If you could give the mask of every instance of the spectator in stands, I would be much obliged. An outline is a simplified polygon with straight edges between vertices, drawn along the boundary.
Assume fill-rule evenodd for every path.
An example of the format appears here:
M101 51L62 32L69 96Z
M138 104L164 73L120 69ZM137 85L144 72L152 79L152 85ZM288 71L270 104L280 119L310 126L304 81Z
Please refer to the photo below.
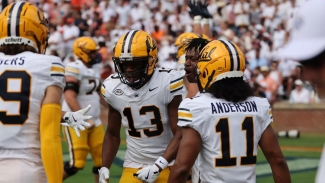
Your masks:
M267 66L269 65L267 60L265 58L261 57L260 52L261 48L260 50L260 47L257 47L255 50L255 58L252 59L248 61L249 63L248 62L249 66L248 64L250 70L252 71L255 70L256 67L260 67Z
M100 52L102 59L102 61L100 62L104 63L109 62L111 58L110 58L111 56L108 51L107 47L106 46L105 38L101 36L102 37L99 37L97 41L98 41L98 44L100 48L98 51L99 54Z
M271 105L275 102L276 98L276 92L278 87L277 83L272 77L270 74L270 70L268 66L262 66L261 68L261 72L263 76L263 79L259 81L259 84L262 86L266 85L266 89L265 93L267 98L269 101Z
M65 52L64 55L66 55L71 52L72 52L72 48L74 40L79 37L79 29L78 27L74 25L74 19L72 18L68 18L66 19L66 23L63 27L63 36L64 48Z
M300 79L296 79L294 83L295 85L295 89L291 91L289 102L292 103L309 103L310 101L310 93L307 89L303 87L303 83Z
M160 29L158 25L155 25L154 28L154 30L151 34L154 39L158 42L158 45L160 43L161 39L164 35L164 32L161 30Z
M271 64L271 69L270 76L273 78L277 85L277 97L278 95L280 99L283 95L284 95L282 81L283 83L282 79L283 80L281 72L278 69L278 61L272 61Z
M75 25L79 28L79 37L85 36L86 34L84 33L88 30L89 26L90 25L88 25L86 20L82 18L82 13L79 11L75 13L75 22L74 20Z
M62 34L58 31L57 30L56 26L52 25L49 26L50 30L50 36L48 40L48 49L51 53L51 51L56 51L59 56L59 57L63 58L64 54L63 45L62 40L63 42Z

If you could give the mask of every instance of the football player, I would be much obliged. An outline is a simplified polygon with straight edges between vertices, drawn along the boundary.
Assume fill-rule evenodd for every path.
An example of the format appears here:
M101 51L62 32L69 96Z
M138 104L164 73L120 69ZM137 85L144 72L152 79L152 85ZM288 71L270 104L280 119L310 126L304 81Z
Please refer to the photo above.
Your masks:
M322 102L324 102L325 96L325 26L321 18L313 18L316 17L325 17L325 12L323 7L325 7L325 1L319 0L310 0L303 4L295 14L293 28L290 33L290 39L286 46L284 46L282 53L280 51L281 56L285 58L295 60L300 62L304 67L304 71L303 72L305 80L309 81L316 86L318 95ZM324 146L315 181L315 183L324 183L325 179L325 144Z
M107 129L105 136L103 150L103 166L100 170L100 183L104 183L108 181L110 168L118 150L120 142L120 132L121 124L125 127L126 135L127 148L125 156L124 167L120 183L139 183L143 182L154 183L163 183L167 182L170 170L176 155L181 136L180 129L177 125L177 109L182 99L183 89L183 76L180 72L173 70L156 69L158 49L155 40L147 33L141 30L131 30L122 36L118 41L114 49L114 55L113 60L115 64L117 73L107 78L102 85L102 93L109 105L109 117Z
M60 123L62 116L66 122L65 126L71 125L75 129L77 133L80 128L82 130L88 124L82 120L91 118L84 115L91 106L74 113L61 111L60 102L65 82L64 73L64 68L61 60L57 57L44 55L49 34L48 23L41 10L28 2L17 2L9 5L1 11L0 18L1 33L0 38L0 146L0 182L5 182L20 183L25 182L42 183L46 182L51 183L58 183L62 182L62 151L60 135Z
M199 182L203 183L218 182L255 183L256 179L255 166L257 158L258 146L260 146L273 171L273 175L275 183L291 183L288 166L279 146L277 138L270 124L273 120L270 105L265 98L254 97L251 87L243 79L243 74L245 67L245 63L244 56L237 46L230 42L221 40L209 42L202 50L197 65L197 81L201 95L183 100L179 107L178 114L178 124L182 129L182 138L177 157L168 181L170 183L184 183L187 178L187 174L199 154Z
M186 58L185 60L185 48L191 39L196 38L201 38L205 39L209 41L210 40L208 35L211 35L210 26L210 18L212 18L207 9L207 4L205 1L204 5L201 1L197 1L189 0L188 3L188 7L189 5L191 11L190 14L194 16L193 34L192 32L186 32L179 35L175 41L175 45L177 49L176 56L177 62L178 60L178 65L177 70L185 72L184 71ZM183 95L183 98L195 96L198 92L199 91L197 85L194 83L189 82L185 76L184 78L184 83L186 91ZM201 25L201 20L203 16L203 29Z
M93 125L91 127L81 132L81 137L79 138L73 133L71 132L72 128L70 127L64 127L63 130L69 149L70 157L70 161L64 163L64 173L63 180L77 173L77 171L84 168L89 151L94 162L93 172L96 182L98 182L98 170L101 166L102 162L102 144L104 136L104 132L101 120L100 119L100 104L107 107L107 104L100 94L100 69L98 63L102 60L98 52L99 47L93 39L89 37L81 37L76 39L73 45L73 52L78 60L68 63L65 70L66 85L64 91L64 99L62 106L63 109L69 111L77 111L89 104L93 105L88 114L92 115L92 120L88 121Z
M196 81L196 71L195 67L197 62L198 62L200 51L210 42L206 39L202 38L192 38L185 46L185 60L186 60L184 65L185 75L188 82L197 86ZM199 175L194 173L198 173L198 164L199 158L197 158L192 168L191 176L187 179L192 180L192 182L198 182L199 178ZM197 93L194 95L196 96L200 94L197 90ZM193 92L196 91L195 89Z

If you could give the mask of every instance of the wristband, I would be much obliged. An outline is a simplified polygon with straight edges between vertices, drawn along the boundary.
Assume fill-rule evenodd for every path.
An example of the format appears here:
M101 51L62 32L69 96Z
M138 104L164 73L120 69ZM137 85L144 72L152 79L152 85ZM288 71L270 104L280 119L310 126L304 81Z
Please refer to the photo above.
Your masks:
M158 158L155 163L157 165L163 170L168 166L168 161L164 158L162 156Z
M194 24L200 24L201 22L201 16L197 15L199 16L195 16L194 19Z
M206 18L203 19L203 24L210 24L210 19Z

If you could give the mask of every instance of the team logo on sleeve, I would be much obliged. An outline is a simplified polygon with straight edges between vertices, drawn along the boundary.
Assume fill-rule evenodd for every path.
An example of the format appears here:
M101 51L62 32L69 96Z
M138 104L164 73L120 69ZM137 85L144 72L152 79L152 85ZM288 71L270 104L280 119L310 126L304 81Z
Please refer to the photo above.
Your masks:
M116 89L112 92L116 95L118 95L118 96L123 94L124 92L120 89Z

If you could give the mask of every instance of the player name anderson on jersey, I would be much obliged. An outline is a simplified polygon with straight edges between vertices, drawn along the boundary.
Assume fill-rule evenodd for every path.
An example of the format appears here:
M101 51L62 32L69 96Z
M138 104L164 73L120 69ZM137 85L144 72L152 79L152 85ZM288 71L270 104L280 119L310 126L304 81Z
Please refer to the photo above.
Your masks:
M224 113L235 112L258 112L258 110L257 105L255 101L247 101L243 102L236 103L220 102L216 102L212 103L211 101L211 110L212 114Z

